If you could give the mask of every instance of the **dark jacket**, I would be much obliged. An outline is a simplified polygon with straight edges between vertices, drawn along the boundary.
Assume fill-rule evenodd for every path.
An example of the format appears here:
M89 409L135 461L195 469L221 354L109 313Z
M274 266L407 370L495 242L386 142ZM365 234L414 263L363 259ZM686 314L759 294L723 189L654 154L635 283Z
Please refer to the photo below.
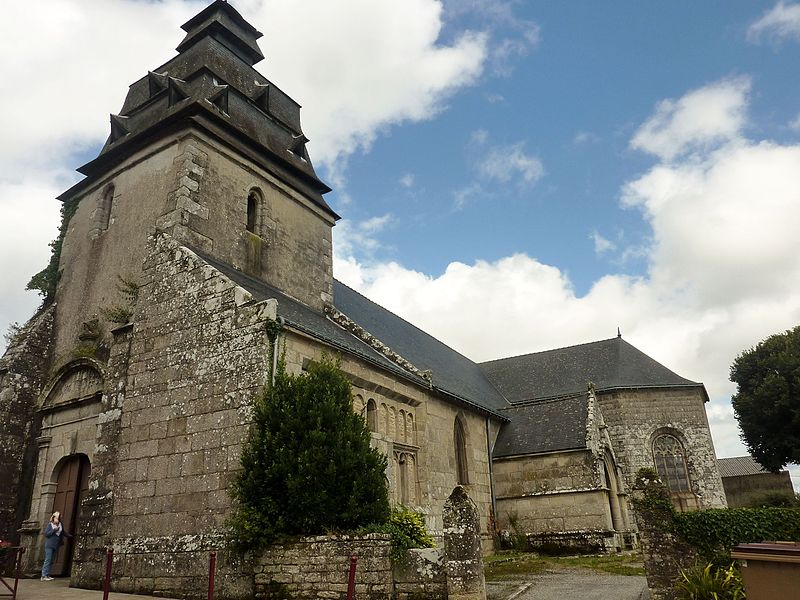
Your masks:
M54 526L52 522L49 522L46 527L44 533L46 538L45 543L46 548L58 549L62 542L62 539L69 536L64 528L62 523L60 535L56 533L58 528Z

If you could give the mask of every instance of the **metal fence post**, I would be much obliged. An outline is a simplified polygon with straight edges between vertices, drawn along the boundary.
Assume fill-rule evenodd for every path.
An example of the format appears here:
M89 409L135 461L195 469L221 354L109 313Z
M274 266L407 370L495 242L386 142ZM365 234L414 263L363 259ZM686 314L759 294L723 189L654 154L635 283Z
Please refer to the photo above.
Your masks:
M216 563L217 559L217 555L216 551L210 552L209 565L208 590L208 600L214 600L215 577Z
M110 589L110 583L112 570L113 556L113 548L107 548L106 561L106 566L104 582L103 587L103 600L108 600L108 597Z
M356 566L358 558L357 554L351 554L348 582L347 600L354 600L355 584L355 580Z

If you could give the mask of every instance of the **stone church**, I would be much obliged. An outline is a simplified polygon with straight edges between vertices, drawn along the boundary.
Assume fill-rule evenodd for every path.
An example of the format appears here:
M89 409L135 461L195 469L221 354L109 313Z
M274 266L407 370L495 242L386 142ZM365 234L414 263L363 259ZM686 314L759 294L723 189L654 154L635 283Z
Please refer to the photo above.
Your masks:
M708 398L703 385L680 377L619 338L477 364L333 278L331 231L339 217L324 200L329 188L318 178L307 151L297 102L253 68L263 57L256 40L262 35L225 1L216 0L187 22L175 57L132 83L119 114L111 116L110 136L97 157L78 169L86 177L62 195L64 221L51 266L52 288L39 312L17 334L0 362L0 474L6 491L0 498L0 538L20 539L29 548L27 570L34 573L42 561L42 527L56 509L76 536L61 553L52 573L71 577L74 585L96 588L102 576L104 548L114 547L117 590L167 594L195 589L206 568L207 551L222 547L223 524L232 504L227 490L248 430L253 399L268 381L273 348L284 352L288 369L297 373L324 352L337 355L354 389L354 409L364 415L376 445L390 458L387 473L392 500L420 509L434 535L442 534L441 508L455 485L463 484L479 509L487 551L501 529L529 535L531 539L617 550L637 543L628 492L639 467L657 468L670 488L676 506L686 510L726 505L704 407ZM227 595L236 598L240 566L222 551L220 573Z

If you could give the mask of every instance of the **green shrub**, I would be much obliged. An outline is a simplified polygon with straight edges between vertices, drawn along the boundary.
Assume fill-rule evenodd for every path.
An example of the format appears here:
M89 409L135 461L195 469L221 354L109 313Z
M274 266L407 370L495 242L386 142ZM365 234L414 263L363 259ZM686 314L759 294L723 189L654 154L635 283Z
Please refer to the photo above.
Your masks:
M392 509L388 526L388 531L392 536L393 557L398 558L404 556L407 550L414 548L427 548L434 547L434 541L426 529L423 515L402 505L398 505Z
M383 533L391 535L392 550L391 555L394 560L403 560L407 551L414 548L430 548L435 546L433 539L427 531L423 514L402 505L396 505L391 510L389 521L383 524L372 524L362 528L357 532L362 534L373 533Z
M681 570L679 579L675 586L679 600L745 600L745 594L740 572L735 564L730 564L726 567L716 567L711 563L704 565L698 564L688 570Z
M800 509L772 508L739 508L735 509L713 509L675 514L673 520L675 531L686 541L698 549L701 555L707 560L719 563L728 561L730 549L738 544L780 540L785 541L800 541Z
M350 383L333 360L325 357L319 362L310 363L307 371L298 375L289 375L281 364L275 375L275 381L255 402L253 423L241 456L241 468L230 490L237 507L228 522L232 547L240 551L260 550L282 535L317 535L331 530L348 531L372 523L386 523L390 514L385 473L387 464L385 455L370 447L370 435L363 418L352 410Z
M63 203L61 209L61 223L58 237L50 243L51 255L47 266L41 271L33 276L27 285L25 289L38 291L43 298L43 304L47 305L54 300L56 286L59 278L59 265L63 242L70 221L78 207L78 199L70 199Z

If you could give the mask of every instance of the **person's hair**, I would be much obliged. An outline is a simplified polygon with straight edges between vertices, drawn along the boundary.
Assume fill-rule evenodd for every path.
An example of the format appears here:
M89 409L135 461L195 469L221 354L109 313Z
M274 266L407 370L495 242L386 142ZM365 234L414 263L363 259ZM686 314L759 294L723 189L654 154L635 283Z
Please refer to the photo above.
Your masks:
M55 511L51 516L51 517L50 521L53 522L56 517L58 517L60 521L60 515L61 517L60 511Z

